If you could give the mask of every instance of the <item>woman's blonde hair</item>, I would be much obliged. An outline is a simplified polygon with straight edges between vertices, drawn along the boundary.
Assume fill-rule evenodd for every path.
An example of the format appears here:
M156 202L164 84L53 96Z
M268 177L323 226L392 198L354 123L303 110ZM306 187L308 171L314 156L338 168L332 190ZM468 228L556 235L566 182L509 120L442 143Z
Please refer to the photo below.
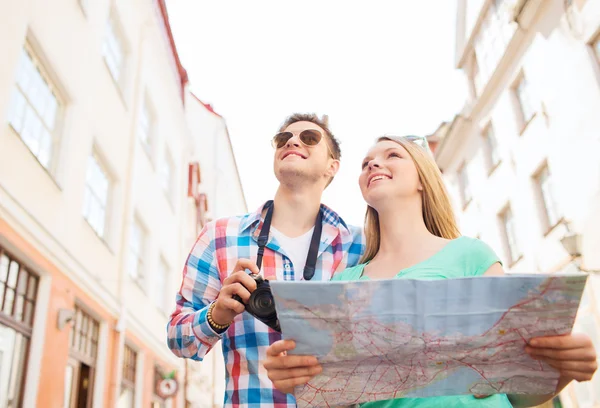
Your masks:
M453 239L459 237L460 233L455 219L453 209L439 169L432 157L422 148L415 143L401 137L384 136L377 139L377 143L388 140L398 143L407 151L414 163L422 186L422 214L427 229L431 234L447 239ZM366 237L366 249L360 261L362 263L372 260L380 249L380 233L378 212L369 205L366 212L364 230Z

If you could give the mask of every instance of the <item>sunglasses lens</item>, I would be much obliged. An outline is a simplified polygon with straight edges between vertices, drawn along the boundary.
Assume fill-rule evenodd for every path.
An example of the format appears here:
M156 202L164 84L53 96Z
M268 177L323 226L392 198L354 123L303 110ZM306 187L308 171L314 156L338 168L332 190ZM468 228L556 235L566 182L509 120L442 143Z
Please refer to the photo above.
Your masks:
M273 139L273 146L277 148L282 148L287 143L289 139L293 137L293 134L290 132L281 132L276 135Z
M322 137L321 133L319 131L311 129L309 129L302 131L299 135L301 142L308 146L313 146L317 145L320 141Z

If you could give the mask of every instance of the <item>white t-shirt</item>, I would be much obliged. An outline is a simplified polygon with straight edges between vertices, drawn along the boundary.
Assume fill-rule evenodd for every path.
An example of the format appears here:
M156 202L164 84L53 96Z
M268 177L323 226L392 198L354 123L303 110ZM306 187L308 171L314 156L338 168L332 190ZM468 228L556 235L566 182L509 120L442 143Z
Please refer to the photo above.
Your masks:
M271 228L271 232L280 246L290 259L294 270L294 277L296 281L302 280L307 257L314 228L314 227L302 235L297 237L291 238L272 227ZM284 280L284 270L277 270L277 280ZM284 265L284 269L288 269L287 265Z

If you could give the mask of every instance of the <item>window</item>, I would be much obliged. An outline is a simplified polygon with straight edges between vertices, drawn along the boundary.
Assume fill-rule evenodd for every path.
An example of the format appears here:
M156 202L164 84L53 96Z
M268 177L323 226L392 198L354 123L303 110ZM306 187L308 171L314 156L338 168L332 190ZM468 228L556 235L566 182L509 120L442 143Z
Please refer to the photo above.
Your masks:
M111 14L107 22L106 31L102 51L104 58L111 75L117 84L121 83L125 62L125 45L117 22L115 16Z
M34 318L34 312L39 282L39 278L0 247L0 407L22 406L23 380L26 376L26 365Z
M124 350L121 391L118 402L118 408L134 408L135 394L136 366L137 352L125 344Z
M138 136L144 147L148 153L150 153L150 149L153 139L153 129L155 125L154 113L147 98L145 98L144 102L141 108L140 115L138 123Z
M74 408L91 406L91 402L93 397L94 373L97 358L99 334L99 322L83 310L79 305L74 306L74 325L70 331L69 345L70 345L69 357L65 372L65 399L64 408Z
M473 97L477 97L481 92L482 88L481 77L476 55L473 51L472 56L471 64L470 81L471 93Z
M165 155L160 171L160 182L163 189L168 198L169 202L172 204L173 197L174 193L174 164L170 154L165 150Z
M63 109L63 104L59 97L58 93L39 62L27 44L22 50L18 67L16 83L10 102L8 118L9 123L37 159L46 169L51 170L56 154L56 140L58 136L58 121Z
M162 370L159 366L155 366L154 372L153 385L153 394L151 408L171 408L173 404L172 402L173 400L171 397L166 399L161 396L158 391L158 387L159 383L163 380L163 374L164 370Z
M552 179L548 167L544 166L540 172L535 177L535 181L536 183L538 196L541 200L541 209L542 223L547 232L559 222L561 218L555 198L555 195L552 183Z
M100 238L104 238L105 234L106 213L109 196L110 181L106 172L97 159L96 155L92 154L88 160L88 166L86 176L86 183L83 213L84 217Z
M79 0L79 4L85 15L88 15L89 11L90 4L90 0Z
M480 75L479 86L482 87L487 83L499 64L500 60L504 54L514 32L516 24L511 22L510 7L505 7L506 0L496 0L491 2L475 40L475 48L478 59Z
M595 55L599 63L600 63L600 33L595 39L592 44L593 49L595 53Z
M487 165L489 175L496 168L500 161L500 159L497 148L497 143L494 130L491 123L483 130L484 143L484 147Z
M519 260L521 256L521 254L517 237L515 223L511 208L510 206L507 206L499 215L502 228L502 232L504 237L504 244L508 266L511 266Z
M463 209L469 204L472 198L471 193L468 174L467 171L467 164L463 163L458 172L459 184L461 198Z
M128 272L133 279L140 283L143 281L143 260L146 235L145 229L137 218L134 218L131 228L129 261L128 268Z
M531 120L535 113L532 102L530 88L526 79L522 74L521 76L517 81L513 88L514 95L517 103L517 107L519 112L520 119L522 126L526 126L527 123Z
M169 268L167 264L161 256L158 269L156 273L154 296L154 301L157 308L162 311L167 312L168 306L166 296L166 286L168 279Z

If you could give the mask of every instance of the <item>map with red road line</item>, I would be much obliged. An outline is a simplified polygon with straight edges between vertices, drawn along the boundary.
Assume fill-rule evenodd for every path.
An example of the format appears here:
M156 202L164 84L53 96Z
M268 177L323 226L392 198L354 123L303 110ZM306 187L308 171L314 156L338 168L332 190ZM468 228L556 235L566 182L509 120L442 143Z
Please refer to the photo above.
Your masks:
M297 387L295 394L299 407L326 407L397 398L468 394L545 394L553 392L558 380L558 373L550 367L529 357L523 348L532 337L565 334L571 332L587 278L585 274L577 275L510 275L502 277L480 277L439 280L414 280L406 279L348 282L271 282L284 338L295 339L297 346L293 354L316 355L323 367L323 372L304 386Z

